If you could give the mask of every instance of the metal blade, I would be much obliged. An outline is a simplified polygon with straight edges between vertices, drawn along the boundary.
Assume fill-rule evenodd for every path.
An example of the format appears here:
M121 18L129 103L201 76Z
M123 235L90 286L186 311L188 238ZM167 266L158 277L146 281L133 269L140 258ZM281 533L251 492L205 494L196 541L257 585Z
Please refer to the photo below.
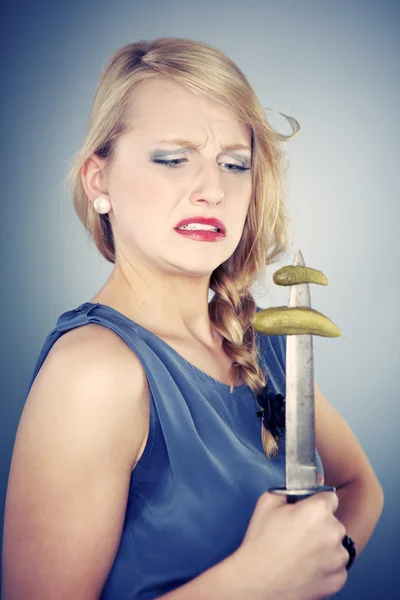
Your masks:
M286 364L286 490L312 489L318 487L318 475L315 451L315 421L314 386L313 346L312 335L287 335ZM290 289L289 307L303 306L311 307L309 283L292 285ZM304 259L299 249L292 264L304 266Z

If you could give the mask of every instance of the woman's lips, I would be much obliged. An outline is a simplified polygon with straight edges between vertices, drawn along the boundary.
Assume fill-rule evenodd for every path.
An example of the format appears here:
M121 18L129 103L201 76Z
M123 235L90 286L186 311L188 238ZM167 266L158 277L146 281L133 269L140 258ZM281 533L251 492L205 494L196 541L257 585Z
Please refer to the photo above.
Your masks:
M223 240L227 236L222 231L198 230L191 230L175 229L176 232L181 235L192 239L196 241L207 242L215 242Z
M219 230L220 233L226 234L226 229L224 224L221 220L214 217L196 216L192 216L184 219L179 222L174 228L178 228L183 226L188 225L188 226L197 224L202 225L207 225Z

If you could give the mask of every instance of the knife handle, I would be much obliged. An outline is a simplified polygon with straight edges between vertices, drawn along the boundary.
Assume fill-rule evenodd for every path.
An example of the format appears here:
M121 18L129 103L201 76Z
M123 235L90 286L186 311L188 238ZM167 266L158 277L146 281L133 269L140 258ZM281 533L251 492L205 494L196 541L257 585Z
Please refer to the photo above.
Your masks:
M320 492L336 492L336 488L333 486L320 486L310 489L300 489L294 490L283 487L275 488L270 488L268 491L275 494L282 495L286 496L287 503L291 504L295 503L300 500L304 499L313 495Z

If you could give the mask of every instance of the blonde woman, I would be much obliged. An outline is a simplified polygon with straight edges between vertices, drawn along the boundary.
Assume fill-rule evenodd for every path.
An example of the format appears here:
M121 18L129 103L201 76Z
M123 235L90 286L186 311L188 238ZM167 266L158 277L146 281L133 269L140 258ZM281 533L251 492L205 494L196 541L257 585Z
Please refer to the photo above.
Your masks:
M291 506L265 490L284 483L284 427L272 418L262 426L256 415L258 394L282 399L285 389L285 337L256 335L250 322L257 308L249 289L271 263L285 253L287 242L282 180L283 160L280 136L269 127L262 108L244 75L230 59L207 45L183 39L167 38L127 45L113 56L98 85L85 141L72 170L74 208L105 259L115 264L111 276L92 300L62 315L43 345L17 433L6 500L3 566L3 600L79 600L210 599L309 600L332 595L345 585L349 555L342 542L347 532L360 554L375 527L383 505L382 489L367 459L346 423L316 388L317 454L320 473L338 493L322 493Z

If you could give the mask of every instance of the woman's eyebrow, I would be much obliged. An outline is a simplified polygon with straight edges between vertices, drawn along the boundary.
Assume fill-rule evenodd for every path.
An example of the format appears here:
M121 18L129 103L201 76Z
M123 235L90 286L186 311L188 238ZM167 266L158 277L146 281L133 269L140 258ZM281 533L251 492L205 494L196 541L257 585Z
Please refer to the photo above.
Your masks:
M201 149L202 144L180 138L172 138L174 139L161 140L156 143L161 144L171 144L190 149L197 150ZM223 151L246 150L251 153L251 149L248 145L237 143L239 144L234 144L222 145L221 147Z

